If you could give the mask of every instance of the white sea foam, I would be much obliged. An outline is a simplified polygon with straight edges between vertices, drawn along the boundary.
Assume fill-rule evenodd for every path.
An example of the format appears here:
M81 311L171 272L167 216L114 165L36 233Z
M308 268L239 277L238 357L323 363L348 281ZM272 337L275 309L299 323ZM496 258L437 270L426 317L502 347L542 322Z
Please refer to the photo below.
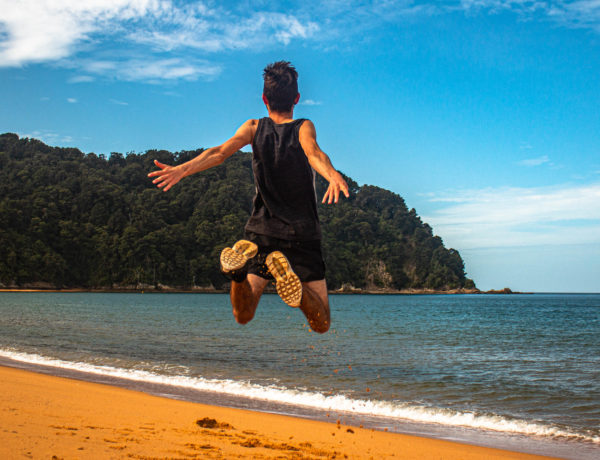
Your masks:
M272 385L261 385L248 382L225 379L209 379L198 377L163 375L143 370L126 369L80 362L73 362L7 349L0 349L0 356L22 362L73 370L131 380L151 383L173 385L178 387L226 394L278 403L284 403L322 410L340 411L349 412L355 415L377 416L408 421L490 430L508 433L578 440L600 444L600 437L587 435L550 425L503 417L498 415L483 415L470 412L461 412L448 409L429 407L399 402L355 399L344 395L327 395L317 392L298 390Z

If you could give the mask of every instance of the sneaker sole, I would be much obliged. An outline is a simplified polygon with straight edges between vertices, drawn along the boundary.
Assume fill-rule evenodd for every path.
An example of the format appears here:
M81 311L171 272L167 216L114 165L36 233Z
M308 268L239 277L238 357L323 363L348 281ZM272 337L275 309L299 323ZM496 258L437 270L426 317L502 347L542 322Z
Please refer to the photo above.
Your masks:
M278 294L287 305L295 308L300 306L302 297L302 285L299 278L292 269L286 257L280 251L275 251L267 256L266 264L270 272L276 280L276 289Z
M257 245L247 240L239 240L234 244L232 248L226 248L221 252L220 259L221 267L222 271L228 273L243 268L248 260L256 256L258 249Z

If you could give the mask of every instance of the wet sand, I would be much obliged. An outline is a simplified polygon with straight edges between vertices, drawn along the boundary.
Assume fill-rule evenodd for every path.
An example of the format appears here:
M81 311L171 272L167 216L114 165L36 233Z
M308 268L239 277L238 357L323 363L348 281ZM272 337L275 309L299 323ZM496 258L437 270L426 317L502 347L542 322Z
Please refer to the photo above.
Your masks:
M152 458L292 458L321 459L325 458L376 459L394 458L411 459L435 458L452 459L530 459L543 457L413 436L376 431L337 424L173 400L115 387L46 375L0 366L0 458Z

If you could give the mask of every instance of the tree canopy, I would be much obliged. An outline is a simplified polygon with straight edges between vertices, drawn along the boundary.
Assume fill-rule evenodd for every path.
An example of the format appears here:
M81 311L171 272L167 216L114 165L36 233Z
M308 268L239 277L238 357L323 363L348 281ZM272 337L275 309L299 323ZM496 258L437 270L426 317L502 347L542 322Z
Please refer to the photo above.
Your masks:
M147 177L155 159L168 164L180 164L201 153L203 149L173 153L162 150L150 150L142 154L113 153L109 156L83 153L75 148L51 147L37 140L4 133L0 138L0 284L19 287L40 283L59 288L112 288L168 285L176 288L208 287L223 288L227 281L219 272L219 255L221 250L243 236L243 228L248 218L254 193L250 153L239 152L218 167L187 178L166 194L155 188ZM361 186L347 176L351 196L334 206L319 205L328 284L330 288L390 289L427 288L442 290L474 287L474 283L465 276L463 260L457 250L445 248L441 238L434 236L431 227L421 220L414 209L408 209L401 196L370 184ZM328 184L321 177L317 182L317 195L322 196Z

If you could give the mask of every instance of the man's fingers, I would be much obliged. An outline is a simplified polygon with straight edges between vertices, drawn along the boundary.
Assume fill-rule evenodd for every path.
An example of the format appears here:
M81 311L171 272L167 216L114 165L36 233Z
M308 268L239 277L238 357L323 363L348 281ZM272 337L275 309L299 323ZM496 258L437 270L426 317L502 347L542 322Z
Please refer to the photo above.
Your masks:
M346 183L344 183L342 187L342 190L347 199L348 197L349 199L349 192L348 187Z
M152 177L161 176L168 173L168 171L166 170L156 170L158 171L153 171L148 174L148 177Z
M326 204L338 203L339 201L340 191L349 199L349 193L348 188L346 183L331 182L328 187L323 197L322 202L323 204L328 203Z
M169 168L169 166L162 163L157 160L154 160L154 164L161 169L157 171L153 171L148 174L148 177L154 177L159 176L165 173L167 168Z
M331 191L331 184L327 189L323 197L322 202L324 204L326 203L329 198Z
M333 184L333 194L334 202L337 203L338 203L340 190L340 187L338 183L334 183L336 184Z
M154 160L154 164L160 169L157 171L153 171L148 174L148 177L152 177L156 178L151 182L164 191L167 191L173 187L180 179L176 168L162 163L157 160Z
M164 174L162 175L161 175L152 181L155 184L160 183L165 181L170 180L170 176L168 175Z

